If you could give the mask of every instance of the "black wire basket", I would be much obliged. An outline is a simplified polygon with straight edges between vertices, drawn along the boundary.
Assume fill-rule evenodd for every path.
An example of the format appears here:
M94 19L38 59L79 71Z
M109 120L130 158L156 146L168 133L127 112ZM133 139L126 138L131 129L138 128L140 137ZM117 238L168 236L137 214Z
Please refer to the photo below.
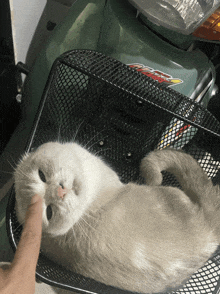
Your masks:
M150 151L170 147L184 150L195 158L215 184L220 184L220 124L215 117L199 104L169 88L164 86L118 61L94 51L80 50L75 50L61 55L54 63L44 91L26 151L29 151L48 141L76 141L92 152L99 155L114 168L123 182L131 182L142 183L143 181L139 173L140 160ZM38 279L48 284L75 292L84 293L129 293L129 292L102 284L91 279L69 271L50 260L40 252L36 273ZM220 286L220 255L218 249L204 266L200 269L178 290L169 293L199 294L206 293L217 293ZM15 204L15 193L12 187L7 208L6 219L7 229L10 242L14 250L16 249L22 229L17 220L14 208ZM164 173L163 185L179 186L176 180L171 175Z

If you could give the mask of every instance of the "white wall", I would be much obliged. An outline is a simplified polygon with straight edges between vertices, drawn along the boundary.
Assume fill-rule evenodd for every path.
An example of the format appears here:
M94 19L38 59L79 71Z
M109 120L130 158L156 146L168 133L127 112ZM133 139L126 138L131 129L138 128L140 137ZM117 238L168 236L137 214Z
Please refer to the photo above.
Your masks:
M28 48L42 12L46 3L46 0L10 0L11 15L12 23L12 29L14 46L15 58L15 64L19 61L25 62L25 58L27 53Z

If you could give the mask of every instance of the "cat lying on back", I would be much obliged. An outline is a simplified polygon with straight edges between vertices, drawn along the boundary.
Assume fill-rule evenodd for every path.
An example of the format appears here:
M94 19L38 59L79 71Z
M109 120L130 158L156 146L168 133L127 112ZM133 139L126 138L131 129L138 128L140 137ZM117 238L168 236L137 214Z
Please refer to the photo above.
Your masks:
M146 180L147 185L123 184L115 172L102 160L75 143L46 143L38 148L35 152L25 155L17 167L15 174L16 204L17 215L20 223L24 223L26 209L30 202L31 197L36 193L41 195L43 199L43 225L42 250L48 257L69 269L109 285L133 291L149 293L165 291L179 286L207 261L217 248L220 239L219 224L220 215L219 208L219 187L213 185L196 161L188 154L170 149L151 152L141 163L141 171ZM161 186L162 177L161 170L166 170L174 174L182 187L183 191L177 188Z

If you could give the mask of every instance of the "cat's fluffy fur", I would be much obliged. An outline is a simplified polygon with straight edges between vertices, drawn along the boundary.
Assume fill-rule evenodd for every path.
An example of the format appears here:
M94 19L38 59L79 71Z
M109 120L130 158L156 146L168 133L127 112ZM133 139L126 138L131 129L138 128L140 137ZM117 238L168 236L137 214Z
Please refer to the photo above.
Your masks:
M148 293L164 291L178 286L206 262L216 249L219 243L219 221L220 217L219 206L219 187L213 185L196 161L188 154L170 149L161 151L154 151L144 158L141 164L141 171L146 180L147 185L122 184L115 172L99 158L90 153L76 143L67 143L63 144L50 142L39 147L36 151L25 156L17 167L15 174L16 206L19 222L24 223L26 209L32 196L37 193L43 197L43 226L42 249L49 257L67 268L106 284L129 290ZM175 175L182 187L183 191L177 188L161 186L162 177L161 170L167 170ZM66 191L64 198L58 197L57 192L60 186ZM47 220L47 208L49 204L52 208L52 218ZM44 174L45 178L39 175L39 170Z

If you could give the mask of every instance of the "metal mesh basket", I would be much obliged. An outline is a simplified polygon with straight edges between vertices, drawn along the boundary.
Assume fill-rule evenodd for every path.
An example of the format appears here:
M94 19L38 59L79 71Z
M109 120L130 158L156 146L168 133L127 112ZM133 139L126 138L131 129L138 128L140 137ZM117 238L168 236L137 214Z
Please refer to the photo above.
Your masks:
M28 144L27 151L37 147L43 143L56 140L63 141L76 141L92 152L103 157L120 176L123 182L133 181L139 183L144 182L139 173L140 161L148 152L156 148L161 149L170 146L177 149L181 148L192 155L201 165L215 184L220 183L220 123L203 107L171 89L163 86L126 65L94 51L76 50L61 55L55 62L52 69L45 89ZM38 279L49 284L76 292L87 293L128 293L128 292L105 285L67 270L56 264L40 253L36 274ZM171 293L199 294L206 293L217 293L220 284L219 280L220 268L220 255L217 251L198 272L196 272L182 288ZM16 249L22 229L17 220L14 209L15 200L14 189L12 189L8 204L6 220L8 233L12 247ZM178 186L176 180L170 175L165 173L163 184Z

